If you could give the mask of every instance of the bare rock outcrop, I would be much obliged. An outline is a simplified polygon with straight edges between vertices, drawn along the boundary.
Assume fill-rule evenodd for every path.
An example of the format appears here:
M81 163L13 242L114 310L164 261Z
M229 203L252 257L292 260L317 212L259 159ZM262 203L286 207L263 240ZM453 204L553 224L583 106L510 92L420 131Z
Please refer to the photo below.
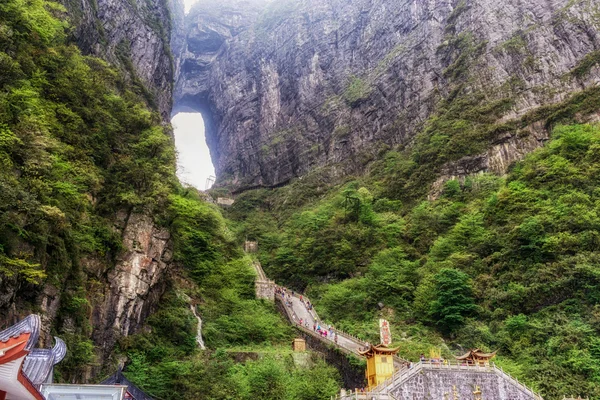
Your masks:
M119 215L123 225L122 233L125 250L120 256L114 268L105 273L106 281L92 299L93 309L92 315L93 335L94 342L98 345L105 358L112 353L114 345L119 338L138 332L145 320L155 308L166 287L165 276L172 260L172 245L168 230L156 227L151 217L143 214L123 215ZM86 267L94 269L93 262Z
M64 5L68 8L74 28L73 34L78 45L84 52L101 57L120 67L133 82L140 82L146 89L149 102L158 108L165 120L169 119L172 106L172 84L174 75L169 43L171 34L171 14L183 9L183 4L178 0L81 0L77 2L63 0Z
M278 0L267 2L225 1L205 1L191 12L186 19L186 48L179 54L181 67L177 77L175 107L183 106L201 111L207 119L207 135L219 182L245 188L257 186L275 186L320 167L329 166L338 174L359 173L385 148L412 144L415 136L439 110L440 104L456 95L455 89L460 85L462 94L484 93L484 105L509 98L512 106L497 118L499 122L517 119L540 106L561 102L572 94L600 83L600 70L596 67L576 77L568 74L587 56L600 49L599 5L595 2L561 0L507 1L479 0L355 0ZM522 140L514 132L504 133L492 141L489 152L472 160L474 170L504 171L506 166L543 142L546 133Z

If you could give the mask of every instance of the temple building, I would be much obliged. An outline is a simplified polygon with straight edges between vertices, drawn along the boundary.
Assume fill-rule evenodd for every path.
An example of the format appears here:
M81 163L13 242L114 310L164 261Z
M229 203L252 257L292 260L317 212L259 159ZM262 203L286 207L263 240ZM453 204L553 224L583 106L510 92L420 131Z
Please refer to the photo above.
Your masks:
M400 348L389 348L383 345L369 345L369 348L359 353L367 358L367 365L366 376L369 388L371 389L383 383L394 375L394 357Z
M0 400L46 400L40 391L42 384L51 382L52 378L54 365L60 362L66 355L66 345L62 340L55 338L56 345L51 349L39 349L35 348L39 338L41 322L39 315L30 315L12 327L0 332Z
M153 400L146 395L122 376L120 371L101 385L82 385L56 384L52 383L54 366L64 359L68 348L62 340L55 338L55 346L51 349L43 349L35 348L40 336L41 321L39 315L31 315L18 323L0 332L0 400Z
M485 365L489 364L490 360L496 356L497 351L490 353L485 353L479 349L474 349L461 356L455 357L458 361L464 362L469 365Z

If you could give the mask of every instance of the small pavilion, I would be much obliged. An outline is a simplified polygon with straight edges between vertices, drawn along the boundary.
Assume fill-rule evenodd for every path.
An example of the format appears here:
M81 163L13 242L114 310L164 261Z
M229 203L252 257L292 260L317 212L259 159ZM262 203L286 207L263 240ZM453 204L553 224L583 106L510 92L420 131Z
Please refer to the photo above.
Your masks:
M464 362L469 365L487 365L496 355L497 351L490 353L486 353L478 349L472 349L467 353L461 356L455 357L458 361Z
M394 372L394 357L400 349L398 348L388 348L387 346L381 345L370 345L365 351L359 351L359 353L367 358L367 367L366 376L369 389L371 389L377 386L393 376Z

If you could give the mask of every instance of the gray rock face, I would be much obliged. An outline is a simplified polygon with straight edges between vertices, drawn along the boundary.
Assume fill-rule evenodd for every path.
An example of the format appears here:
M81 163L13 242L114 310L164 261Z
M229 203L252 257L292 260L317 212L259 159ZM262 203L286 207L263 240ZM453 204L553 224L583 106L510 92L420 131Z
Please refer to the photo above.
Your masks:
M320 167L328 166L338 175L361 172L382 149L409 144L439 107L440 101L450 98L460 79L465 93L483 91L489 103L509 97L513 104L497 122L515 119L543 105L562 101L572 93L600 83L600 71L597 66L578 78L565 76L588 54L600 48L600 7L593 1L545 0L521 1L465 0L275 0L269 3L241 1L220 2L207 0L186 18L186 46L179 55L180 64L175 93L175 107L188 107L202 112L207 120L207 135L219 182L245 187L278 185ZM539 132L529 138L509 132L494 140L494 149L471 159L475 171L504 171L507 166L544 142L548 132ZM448 176L459 175L461 166L459 162L439 171Z
M139 214L121 215L123 227L123 243L126 250L118 259L115 268L107 272L105 280L92 298L93 310L92 314L93 336L94 342L100 347L104 360L110 356L117 340L136 332L142 327L145 320L155 308L166 287L165 275L171 264L172 258L172 247L169 231L155 227L151 217ZM93 271L102 265L95 266L94 260L87 260L86 270Z
M183 7L177 0L79 0L75 2L70 0L63 0L73 21L75 38L79 46L84 52L98 56L118 65L130 75L130 79L140 81L150 92L155 99L157 107L166 121L169 117L172 105L172 84L174 76L169 47L171 31L170 20L170 9L177 10Z
M151 217L147 215L121 212L117 216L117 224L114 228L122 234L124 251L120 254L114 265L101 257L84 257L80 260L86 279L86 298L89 303L89 321L92 328L91 338L96 346L98 366L79 371L78 380L88 381L113 361L114 346L120 338L139 332L142 328L147 317L155 311L169 281L169 271L173 270L173 245L168 230L156 228ZM75 333L80 327L78 322L66 315L58 316L61 306L61 293L66 287L57 287L49 282L39 292L35 287L31 287L15 278L0 280L0 318L5 324L15 322L32 313L39 313L41 317L41 345L48 347L52 345L52 331L60 322L62 332Z

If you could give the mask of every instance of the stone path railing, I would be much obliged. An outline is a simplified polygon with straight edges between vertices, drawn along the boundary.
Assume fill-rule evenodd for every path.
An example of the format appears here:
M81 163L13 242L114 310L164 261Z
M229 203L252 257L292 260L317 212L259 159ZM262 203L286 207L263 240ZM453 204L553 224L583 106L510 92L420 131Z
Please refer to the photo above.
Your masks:
M253 262L253 266L257 274L257 278L255 282L255 286L256 294L257 298L270 300L273 301L275 300L274 295L275 287L275 283L267 278L259 262Z
M289 320L293 323L295 327L326 343L335 345L346 353L361 357L359 350L364 349L367 345L367 343L347 333L334 329L332 331L337 337L337 343L332 334L325 336L314 330L313 327L322 323L315 311L308 308L306 304L307 299L303 296L302 301L299 294L291 295L290 291L286 289L286 295L278 294L275 295L276 300L281 302ZM321 328L327 330L326 325ZM302 319L302 324L299 323Z
M543 400L543 398L525 385L523 383L519 382L517 378L514 378L507 373L500 367L494 365L494 372L499 376L506 380L510 381L513 384L518 387L525 392L530 394L537 400Z
M260 263L261 262L255 261L253 262L253 266L257 274L258 279L261 280L267 281L268 280Z
M333 329L333 333L337 336L337 340L331 335L324 336L315 331L313 327L323 322L313 308L308 308L307 303L313 304L306 296L294 293L289 289L283 287L279 287L273 284L272 291L278 288L282 291L285 290L285 298L280 294L275 294L275 300L282 303L289 320L298 328L316 338L326 343L335 345L347 354L352 354L362 359L360 351L365 349L368 345L368 343L351 334L338 329ZM252 263L257 274L257 296L261 298L266 298L264 291L264 282L274 283L267 278L259 261ZM394 362L397 369L401 368L407 361L395 355ZM323 325L321 329L327 329ZM299 323L302 319L302 325Z

